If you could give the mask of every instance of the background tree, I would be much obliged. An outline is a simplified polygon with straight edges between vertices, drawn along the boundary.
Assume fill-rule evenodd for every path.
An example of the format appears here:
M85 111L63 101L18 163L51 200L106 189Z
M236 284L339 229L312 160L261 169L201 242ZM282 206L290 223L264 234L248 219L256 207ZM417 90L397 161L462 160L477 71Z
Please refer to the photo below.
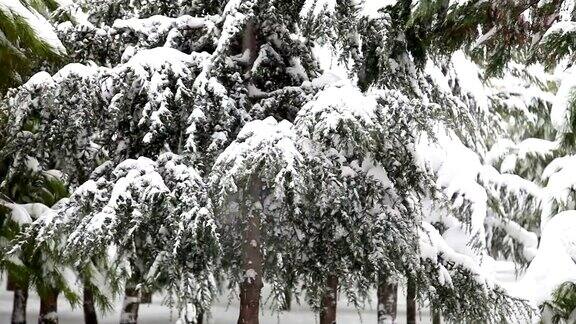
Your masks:
M301 252L295 243L302 234L294 227L294 210L298 196L296 189L301 176L299 165L303 159L294 142L295 136L288 121L278 123L272 116L262 121L254 121L245 125L233 143L220 154L210 175L213 196L217 203L217 217L223 249L222 266L231 285L238 285L240 290L240 311L238 323L254 324L258 322L262 286L265 281L271 285L271 299L278 311L285 305L285 290L295 288L294 274L288 271L294 267L296 256Z
M33 69L45 61L57 62L62 60L66 54L66 50L60 41L53 27L47 20L50 12L58 8L58 2L49 0L40 1L3 0L0 4L0 58L3 63L0 72L0 91L4 92L8 87L17 85L22 82L24 78L30 75Z

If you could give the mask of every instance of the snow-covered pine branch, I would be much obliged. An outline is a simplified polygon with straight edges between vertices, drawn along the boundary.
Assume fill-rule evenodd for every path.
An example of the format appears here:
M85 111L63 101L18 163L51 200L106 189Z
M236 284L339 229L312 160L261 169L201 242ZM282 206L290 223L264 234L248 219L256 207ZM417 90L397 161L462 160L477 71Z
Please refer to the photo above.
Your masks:
M187 321L194 323L196 318L185 312L205 310L210 306L215 288L214 274L219 247L215 225L212 219L211 208L205 185L198 172L180 157L171 153L163 153L154 161L144 157L126 160L115 166L109 163L97 170L100 176L83 184L57 212L57 217L72 231L69 235L62 253L77 264L90 263L93 258L103 258L117 267L116 271L107 273L112 276L118 275L126 287L126 291L137 295L127 295L126 301L130 303L130 297L138 297L141 291L168 290L169 299ZM39 236L40 241L44 230L41 224ZM129 318L136 314L124 314Z

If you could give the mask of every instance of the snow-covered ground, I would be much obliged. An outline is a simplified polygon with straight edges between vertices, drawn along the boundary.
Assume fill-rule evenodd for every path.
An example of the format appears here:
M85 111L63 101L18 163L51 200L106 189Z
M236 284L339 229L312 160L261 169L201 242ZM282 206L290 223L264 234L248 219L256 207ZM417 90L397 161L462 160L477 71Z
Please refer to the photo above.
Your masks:
M282 324L305 324L318 323L317 317L306 306L294 305L292 311L279 314L273 314L268 311L264 310L261 319L261 323ZM174 322L174 315L168 307L162 305L161 296L154 296L152 304L141 305L139 323L146 324L166 324ZM345 324L376 323L376 306L374 300L367 308L359 314L353 307L346 305L346 301L341 301L339 305L338 322ZM238 301L234 297L228 307L228 296L222 296L213 307L211 317L206 323L211 324L225 324L236 323L238 310ZM61 324L76 324L84 322L81 308L72 309L68 303L61 297L59 301L59 315ZM4 277L1 282L0 301L0 323L9 323L12 301L12 293L5 290L6 285ZM512 262L497 262L495 270L497 279L506 285L511 284L517 280ZM39 308L39 299L33 292L29 298L27 319L29 323L35 323L37 319L37 312ZM106 324L118 323L120 300L118 300L116 310L100 317L101 323ZM405 295L400 291L398 312L398 324L405 323ZM422 309L420 313L419 323L426 324L431 323L428 310Z
M318 323L317 317L305 306L294 305L292 311L274 315L266 310L261 318L261 323L296 324L307 324ZM140 309L139 323L146 324L166 324L175 322L171 319L171 310L167 307L162 305L160 296L154 296L152 304L142 305ZM374 303L359 315L355 309L344 302L339 305L338 319L339 323L347 324L376 323L376 312ZM223 296L212 309L211 317L206 323L211 324L228 324L236 322L238 313L237 300L233 300L228 308L228 296ZM59 304L59 316L61 324L79 324L84 322L81 308L72 309L64 299L60 297ZM0 323L9 323L12 301L12 293L5 290L5 282L3 282L2 289L0 293ZM28 303L28 310L27 319L28 323L37 323L37 312L39 308L39 300L36 294L31 294ZM100 322L104 324L118 323L119 317L119 310L103 315ZM405 305L403 294L399 301L399 324L405 323ZM431 322L428 311L423 310L420 315L420 323L427 324ZM121 305L118 300L117 305Z

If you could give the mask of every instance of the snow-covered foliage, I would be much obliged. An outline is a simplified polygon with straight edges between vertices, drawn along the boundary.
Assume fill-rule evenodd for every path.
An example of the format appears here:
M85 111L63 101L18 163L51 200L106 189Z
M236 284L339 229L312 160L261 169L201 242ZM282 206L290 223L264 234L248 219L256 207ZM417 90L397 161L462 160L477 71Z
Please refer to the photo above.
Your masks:
M174 142L169 136L184 136L187 105L194 71L203 55L187 55L169 48L157 48L139 52L125 63L112 68L98 67L74 63L66 66L53 76L41 71L25 84L9 93L3 108L7 111L10 134L13 140L8 146L21 148L17 153L24 159L34 157L42 166L62 170L72 184L78 184L86 180L91 171L106 158L118 160L143 154L152 155L157 154L166 147L171 147L178 152L178 141ZM18 158L14 163L21 163Z
M326 288L324 284L330 276L336 276L341 282L339 286L351 301L361 302L365 289L373 285L375 276L384 273L392 275L415 275L407 269L417 269L419 262L417 247L413 243L415 239L418 217L417 194L425 188L424 177L415 162L411 132L415 130L408 123L412 103L405 97L395 91L384 91L371 95L365 95L358 88L348 84L339 84L322 91L300 111L294 123L299 145L305 157L306 185L301 191L303 196L298 223L299 228L303 233L301 241L303 280L310 303L317 308ZM355 287L364 287L358 296Z
M206 187L197 171L188 165L179 157L171 153L165 153L158 156L156 161L143 157L125 160L114 167L112 163L106 163L95 170L90 179L79 187L65 203L54 212L40 217L27 232L38 244L54 242L54 238L60 239L58 248L63 259L71 259L76 266L94 263L95 259L109 264L106 274L112 280L125 279L128 286L138 287L144 291L168 290L170 300L181 311L188 310L188 304L205 309L210 305L215 286L213 273L219 248Z
M2 258L0 265L8 274L10 280L15 287L33 287L42 298L49 296L55 291L62 294L74 305L81 296L74 267L59 257L51 246L22 243L23 244L13 244L12 240L16 240L23 229L27 228L33 222L41 218L53 214L60 204L59 200L69 193L62 185L60 181L34 170L29 170L25 173L12 174L2 182L2 191L9 193L3 196L11 201L0 199L0 254ZM25 203L28 201L34 201L34 203Z
M0 151L9 158L9 169L17 171L32 169L44 174L55 168L73 191L69 200L32 223L19 241L49 246L80 272L92 270L111 284L148 291L167 289L188 323L208 308L217 277L240 286L242 300L249 285L271 284L275 305L285 308L286 294L305 291L308 303L320 310L329 277L339 278L338 289L359 306L382 274L417 282L420 300L430 302L449 319L501 321L522 316L524 303L508 296L493 280L490 267L493 258L512 258L527 263L537 254L538 217L572 207L568 162L547 163L563 154L569 136L557 137L557 129L570 134L570 101L553 95L555 81L536 64L525 70L520 56L497 76L486 79L501 62L503 47L516 46L516 21L487 1L260 1L181 0L177 1L82 0L61 9L70 18L56 27L73 63L54 73L40 72L19 88L10 91L0 105L0 115L6 116L8 142ZM495 65L477 65L473 59L496 57ZM493 36L509 30L511 38ZM571 95L571 85L559 92Z
M302 157L295 144L295 135L288 121L277 122L272 116L264 120L257 120L246 124L235 139L219 156L214 165L209 177L217 212L217 223L221 232L220 240L223 248L222 263L231 283L241 283L246 280L264 280L272 286L273 301L279 309L284 306L285 289L292 289L294 284L295 259L300 253L296 247L303 234L294 227L294 210L298 194L297 187L302 186L300 165ZM246 264L245 259L246 248L240 248L247 243L261 252L261 259L253 264ZM258 235L249 234L258 231Z
M53 26L48 22L47 18L52 10L58 9L58 1L51 2L52 6L45 5L44 1L10 0L1 0L0 5L0 58L2 62L0 69L0 89L3 93L7 88L21 83L23 78L29 76L31 67L37 67L41 62L46 60L54 62L59 60L66 54L66 50L56 33Z
M30 34L37 38L39 43L41 43L47 50L52 51L58 55L66 54L66 50L54 31L53 26L48 23L48 21L25 1L24 2L15 0L3 0L0 4L0 11L7 29L9 25L16 26L20 25L22 27L26 26L32 30ZM12 41L8 39L3 38L4 41ZM6 37L7 30L2 36ZM17 47L18 43L11 45Z
M550 299L552 293L559 285L566 281L575 281L576 279L574 275L576 267L575 258L575 240L574 235L576 216L575 211L569 210L558 214L551 219L543 230L538 251L533 261L526 271L526 273L520 281L511 287L511 291L515 294L524 298L528 298L536 304L540 304L545 301Z

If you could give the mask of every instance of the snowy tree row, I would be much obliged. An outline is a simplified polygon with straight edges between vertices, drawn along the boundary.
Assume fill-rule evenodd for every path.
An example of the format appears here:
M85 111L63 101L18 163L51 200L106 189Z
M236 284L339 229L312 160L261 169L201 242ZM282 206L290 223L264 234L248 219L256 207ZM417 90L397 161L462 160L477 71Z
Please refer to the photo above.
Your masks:
M511 1L511 6L497 6L485 1L85 1L60 5L54 27L72 62L62 67L51 65L8 93L0 105L2 172L4 264L22 292L32 284L42 295L44 322L56 321L56 296L63 292L74 303L82 296L86 319L94 317L94 303L106 309L111 294L125 293L122 323L135 323L141 294L164 291L184 322L197 323L208 309L220 283L239 291L241 303L239 323L257 323L262 284L271 285L273 308L286 309L292 296L301 297L320 314L322 324L335 322L338 293L360 308L372 289L378 290L379 321L394 320L397 285L407 287L410 319L415 317L415 299L430 305L435 312L453 320L521 321L532 314L525 303L496 284L490 269L493 258L510 258L534 268L545 253L544 226L557 212L573 208L571 173L571 82L568 76L556 95L553 79L537 66L524 71L526 62L540 60L550 41L563 42L551 29L570 25L570 3ZM569 50L544 58L559 61ZM529 44L525 40L529 35L539 40Z

